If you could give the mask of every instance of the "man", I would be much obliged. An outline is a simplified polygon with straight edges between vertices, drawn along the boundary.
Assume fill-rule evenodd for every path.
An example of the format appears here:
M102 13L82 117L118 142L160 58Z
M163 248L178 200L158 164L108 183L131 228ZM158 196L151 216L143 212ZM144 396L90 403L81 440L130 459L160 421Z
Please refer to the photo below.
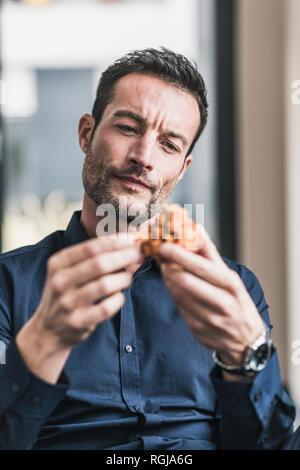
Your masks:
M151 205L161 206L192 162L191 152L207 121L207 102L204 82L196 68L184 57L166 49L148 50L132 52L116 62L103 73L91 115L85 114L79 122L79 144L86 156L83 169L84 198L82 211L74 214L66 230L53 233L37 244L4 254L0 257L1 274L0 283L1 339L7 343L6 364L1 367L0 413L1 421L0 440L2 448L51 449L161 449L280 448L292 432L294 408L282 386L276 352L272 347L265 323L269 326L268 309L262 290L255 276L245 267L222 258L206 233L203 248L196 254L166 242L159 251L164 262L159 269L153 259L144 260L139 248L129 237L97 238L98 205L113 204L119 219L128 225L135 210L146 222ZM182 266L183 270L174 270L174 262Z

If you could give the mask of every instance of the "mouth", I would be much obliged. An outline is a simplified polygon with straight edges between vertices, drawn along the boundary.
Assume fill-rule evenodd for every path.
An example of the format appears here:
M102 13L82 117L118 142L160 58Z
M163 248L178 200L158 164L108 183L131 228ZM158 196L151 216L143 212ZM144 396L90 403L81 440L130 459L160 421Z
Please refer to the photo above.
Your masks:
M141 180L130 176L115 176L122 184L128 188L138 191L144 190L146 189L150 190L150 187L145 183Z

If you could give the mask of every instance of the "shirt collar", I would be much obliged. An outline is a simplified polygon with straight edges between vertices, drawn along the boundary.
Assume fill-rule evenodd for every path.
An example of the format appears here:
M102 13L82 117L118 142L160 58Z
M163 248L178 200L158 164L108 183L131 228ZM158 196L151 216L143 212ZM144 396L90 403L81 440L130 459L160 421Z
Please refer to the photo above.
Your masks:
M79 210L74 212L64 234L64 242L65 246L69 246L78 243L88 240L90 238L83 226L80 222L81 212L81 210Z
M73 245L87 240L90 238L80 221L82 211L79 210L74 212L64 234L64 243L65 247ZM153 257L146 259L144 263L140 267L136 272L143 272L151 267L158 268Z

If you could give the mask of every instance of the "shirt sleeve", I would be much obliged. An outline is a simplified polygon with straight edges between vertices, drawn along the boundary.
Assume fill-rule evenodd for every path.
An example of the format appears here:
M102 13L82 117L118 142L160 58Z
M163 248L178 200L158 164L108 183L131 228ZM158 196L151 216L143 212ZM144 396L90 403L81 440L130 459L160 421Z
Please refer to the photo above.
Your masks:
M17 449L30 449L37 439L38 434L45 421L63 398L65 396L68 386L65 376L62 374L57 385L53 385L49 384L40 379L29 371L24 363L14 340L7 347L5 355L5 363L0 366L0 450Z
M11 319L10 316L9 289L3 289L4 281L2 277L0 284L0 344L1 348L0 361L0 450L31 449L37 438L38 434L43 424L65 395L68 388L68 384L66 378L62 372L57 385L52 385L35 376L26 366L22 359L15 341L12 337Z
M215 366L211 373L211 378L217 394L218 406L218 413L220 417L220 444L222 449L281 449L293 431L293 424L295 417L295 409L291 399L285 390L282 383L277 353L275 349L266 367L252 380L240 382L232 382L224 381L219 367ZM252 272L244 266L240 266L240 275L248 291L267 325L271 328L268 312L268 306L265 300L263 292L258 280Z
M290 437L286 443L283 448L283 450L300 450L300 427L298 427L294 434Z

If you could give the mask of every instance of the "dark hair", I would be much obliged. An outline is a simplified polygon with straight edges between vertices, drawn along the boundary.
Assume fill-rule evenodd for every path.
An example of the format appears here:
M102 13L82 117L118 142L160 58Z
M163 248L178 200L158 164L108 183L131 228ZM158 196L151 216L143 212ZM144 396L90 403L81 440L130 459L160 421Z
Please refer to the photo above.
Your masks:
M188 151L187 155L189 155L202 132L207 122L207 111L208 107L206 87L203 79L197 68L196 64L191 62L184 56L162 47L160 50L150 48L142 50L136 50L117 60L102 73L97 90L96 97L92 110L92 114L95 120L95 125L92 136L97 126L101 119L106 106L112 101L114 89L118 81L125 76L134 73L139 73L147 75L151 75L161 79L190 93L196 100L198 104L200 113L200 124L196 135Z

